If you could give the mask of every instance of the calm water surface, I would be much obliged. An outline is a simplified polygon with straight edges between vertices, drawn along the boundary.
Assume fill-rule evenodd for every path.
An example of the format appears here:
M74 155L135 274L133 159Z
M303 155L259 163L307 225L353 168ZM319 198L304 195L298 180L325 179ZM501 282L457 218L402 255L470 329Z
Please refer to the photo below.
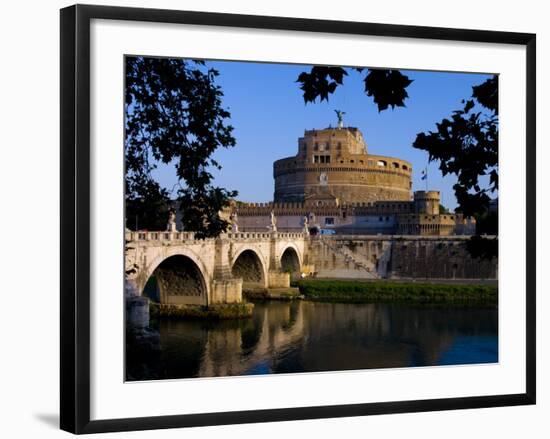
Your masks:
M160 337L154 351L143 354L127 353L127 380L139 380L326 371L378 368L487 363L498 362L498 325L496 308L447 307L381 304L339 304L302 301L290 302L272 302L256 303L253 317L245 320L216 322L163 320L152 324Z

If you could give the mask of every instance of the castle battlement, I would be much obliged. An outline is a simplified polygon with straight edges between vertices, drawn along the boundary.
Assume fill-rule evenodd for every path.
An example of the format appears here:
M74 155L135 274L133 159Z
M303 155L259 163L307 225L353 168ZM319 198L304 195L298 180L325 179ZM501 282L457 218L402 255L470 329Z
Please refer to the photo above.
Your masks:
M457 214L440 214L440 193L436 191L417 191L412 194L412 164L400 158L369 154L366 143L360 130L354 127L343 127L339 120L339 128L304 130L304 136L298 139L298 151L296 155L275 161L273 167L275 183L274 201L262 203L234 203L232 211L238 219L239 230L261 232L271 228L271 214L275 215L278 230L301 231L306 226L312 230L331 229L337 233L380 235L405 234L409 235L442 236L474 233L476 222Z
M409 162L399 158L369 154L366 143L360 130L356 128L329 128L319 130L306 130L303 137L298 139L298 151L296 155L278 160L273 164L273 174L275 181L274 201L279 202L297 202L304 201L311 195L319 192L319 188L329 188L331 193L343 204L387 200L398 200L409 201L411 197L411 184L412 167Z

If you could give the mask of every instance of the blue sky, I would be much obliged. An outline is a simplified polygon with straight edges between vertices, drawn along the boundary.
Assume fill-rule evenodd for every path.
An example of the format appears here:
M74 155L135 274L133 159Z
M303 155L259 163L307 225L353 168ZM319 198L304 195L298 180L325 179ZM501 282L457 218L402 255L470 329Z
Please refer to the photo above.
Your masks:
M362 131L370 153L398 157L412 163L414 172L413 179L413 190L425 189L425 181L421 181L421 171L428 164L429 189L441 191L442 203L453 210L457 206L452 187L456 180L453 176L442 177L436 162L428 163L428 153L412 148L417 133L435 129L435 123L461 107L461 100L471 96L473 86L481 83L490 76L481 74L413 71L402 71L415 81L408 87L409 97L404 108L389 109L379 113L372 99L364 94L361 74L350 70L343 83L326 103L304 104L299 84L295 82L300 72L308 70L310 66L242 62L208 61L207 65L216 68L221 75L216 79L224 93L223 104L230 111L236 144L234 148L217 150L214 157L224 168L220 171L214 171L214 184L229 189L239 190L238 200L253 202L271 201L273 197L273 186L272 165L275 160L296 154L298 137L303 136L304 129L323 128L337 123L334 109L345 111L344 125L357 127ZM162 185L170 189L176 182L172 167L160 166L155 175Z

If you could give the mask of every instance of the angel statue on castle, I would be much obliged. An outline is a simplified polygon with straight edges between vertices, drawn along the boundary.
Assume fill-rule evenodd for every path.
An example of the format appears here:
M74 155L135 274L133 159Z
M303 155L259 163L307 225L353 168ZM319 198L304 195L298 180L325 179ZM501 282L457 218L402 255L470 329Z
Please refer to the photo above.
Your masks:
M343 117L346 113L342 111L338 110L334 110L337 116L338 120L338 128L340 129L344 127Z

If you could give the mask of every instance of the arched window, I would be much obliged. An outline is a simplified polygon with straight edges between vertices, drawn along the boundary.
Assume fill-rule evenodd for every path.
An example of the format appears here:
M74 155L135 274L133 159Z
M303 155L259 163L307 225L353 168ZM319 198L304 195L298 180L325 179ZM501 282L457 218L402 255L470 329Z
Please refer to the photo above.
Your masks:
M377 166L381 167L385 167L387 166L387 162L383 160L379 160L378 162L377 160Z

